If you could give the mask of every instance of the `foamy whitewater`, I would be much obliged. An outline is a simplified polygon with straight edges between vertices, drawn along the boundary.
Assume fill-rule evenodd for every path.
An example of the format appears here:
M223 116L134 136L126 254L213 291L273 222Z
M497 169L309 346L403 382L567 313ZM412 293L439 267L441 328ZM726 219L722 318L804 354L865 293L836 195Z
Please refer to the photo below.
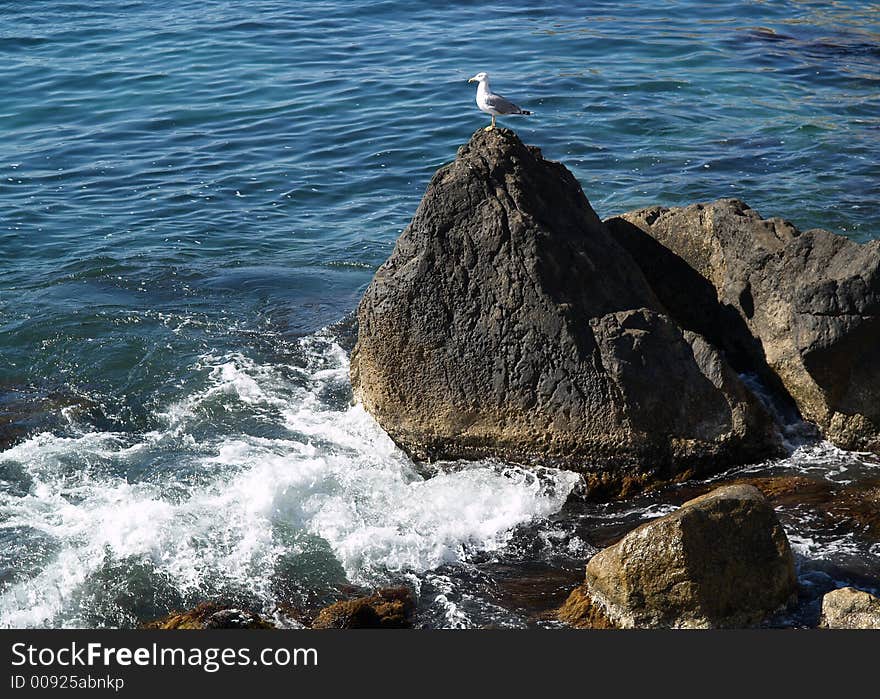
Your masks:
M783 216L804 231L819 226L867 243L880 232L876 158L879 12L865 1L613 3L459 3L235 1L126 3L124 12L108 13L107 3L70 1L2 3L0 164L0 626L131 627L210 600L272 613L278 603L310 611L382 584L406 584L417 592L416 624L423 627L542 626L583 576L584 561L640 523L669 511L708 485L691 483L601 506L581 499L576 475L495 463L415 465L351 399L347 354L352 342L351 313L417 207L433 175L486 122L465 79L482 69L522 96L537 116L505 124L571 170L602 219L645 206L741 198L765 216ZM806 608L814 609L820 592L845 583L873 590L880 582L877 534L859 518L826 517L827 501L797 502L788 498L777 507L797 554ZM794 425L790 458L730 472L712 483L742 476L793 475L856 491L880 485L876 458L798 442ZM807 612L778 625L814 624Z
M575 585L585 560L600 547L642 521L671 512L685 495L675 490L596 505L569 496L581 480L575 473L486 462L416 466L361 407L352 405L348 356L332 327L300 339L275 362L258 362L243 353L203 353L179 386L181 399L156 409L156 428L138 434L97 430L75 407L62 408L63 428L39 433L0 454L0 467L8 477L0 494L0 538L9 543L1 561L5 584L0 589L0 627L133 626L166 613L213 599L237 601L273 614L277 604L315 604L344 591L396 583L410 584L419 596L421 625L454 628L493 625L517 627L534 623L530 599L514 596L531 585L544 589L548 573L566 571L556 595ZM818 592L861 575L873 580L880 548L851 529L836 529L806 505L778 508L799 561L801 584ZM869 457L821 443L796 447L787 459L737 469L709 480L713 482L749 475L799 474L842 486L880 475L880 466ZM781 624L795 624L811 611L808 605Z
M169 602L238 591L271 605L278 593L279 577L315 577L363 584L382 583L392 572L418 573L466 560L471 552L504 548L516 526L558 512L577 480L575 474L547 469L537 472L500 464L477 463L426 479L360 407L328 405L327 395L349 395L347 355L326 332L302 339L303 366L258 364L242 354L201 357L189 397L162 410L163 427L135 440L122 434L88 431L71 422L75 437L41 433L0 454L0 462L17 466L31 484L27 493L0 493L1 530L26 540L40 539L47 554L0 595L0 627L91 626L98 611L109 620L134 621L124 588L133 584L174 590ZM203 434L205 423L233 415L231 434ZM127 479L128 463L154 463L140 478ZM257 425L282 427L284 437L259 437Z

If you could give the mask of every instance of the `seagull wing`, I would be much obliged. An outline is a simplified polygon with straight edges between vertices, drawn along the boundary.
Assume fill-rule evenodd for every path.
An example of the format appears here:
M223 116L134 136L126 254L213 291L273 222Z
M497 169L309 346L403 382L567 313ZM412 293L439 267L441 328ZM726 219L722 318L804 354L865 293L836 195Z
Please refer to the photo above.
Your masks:
M500 114L520 114L523 110L519 107L505 98L499 95L490 93L486 97L486 105Z

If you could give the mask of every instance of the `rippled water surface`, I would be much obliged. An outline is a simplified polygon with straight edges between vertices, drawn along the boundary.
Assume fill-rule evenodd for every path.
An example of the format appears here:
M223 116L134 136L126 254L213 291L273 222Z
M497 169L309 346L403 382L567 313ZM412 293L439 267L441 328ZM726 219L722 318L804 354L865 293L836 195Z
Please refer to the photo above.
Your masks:
M737 195L766 215L783 215L802 228L824 227L863 241L880 237L880 4L863 2L400 3L392 2L0 2L0 368L0 626L127 626L206 599L313 605L373 584L403 581L420 591L420 623L429 626L533 625L576 583L585 559L643 519L663 513L703 486L688 486L613 506L586 505L573 475L493 463L463 464L427 479L359 408L351 407L347 372L352 312L364 287L412 214L434 170L487 119L475 109L469 75L488 69L495 88L535 114L502 122L573 170L602 217L652 203L679 204ZM810 624L819 592L845 582L880 587L877 525L861 511L829 511L828 492L849 498L876 486L880 471L872 459L817 445L803 447L789 459L724 478L796 476L815 483L809 503L777 502L801 565L804 604L785 624Z

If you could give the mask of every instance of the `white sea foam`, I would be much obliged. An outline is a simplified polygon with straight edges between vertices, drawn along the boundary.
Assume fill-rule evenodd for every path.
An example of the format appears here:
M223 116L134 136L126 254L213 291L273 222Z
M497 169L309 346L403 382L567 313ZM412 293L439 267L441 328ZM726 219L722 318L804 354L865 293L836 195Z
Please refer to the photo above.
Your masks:
M75 437L39 434L0 455L0 462L12 462L26 472L31 484L26 496L0 492L0 529L27 528L41 533L57 545L57 553L31 577L19 580L0 593L0 626L82 625L89 622L72 602L109 559L146 561L184 594L214 588L218 577L270 602L275 564L293 545L277 529L321 538L353 582L376 582L389 570L420 572L465 559L472 552L503 548L516 526L557 512L578 479L574 474L551 470L536 471L484 462L425 480L369 415L357 406L333 406L322 398L323 391L346 385L348 357L327 335L319 334L302 340L306 366L260 364L241 354L202 357L197 368L204 380L160 413L164 426L138 438L105 432L84 432ZM194 425L209 425L217 410L244 418L258 418L276 429L272 437L243 431L194 432ZM167 466L159 478L127 478L127 464L148 457ZM182 452L189 453L200 478L173 480L174 460Z
M820 541L814 538L796 532L788 531L788 538L794 552L808 559L815 560L829 559L841 556L848 556L855 557L860 555L861 548L850 533L825 541Z
M433 574L429 574L426 579L437 591L429 606L438 611L442 622L441 627L449 629L466 629L471 627L471 621L469 617L452 599L454 595L454 585L448 576Z
M840 448L827 441L817 442L798 446L790 455L782 459L745 466L740 466L707 480L711 482L726 479L732 475L765 474L772 469L782 472L791 472L825 479L836 484L845 485L875 472L880 473L880 466L875 455L865 452L852 452Z

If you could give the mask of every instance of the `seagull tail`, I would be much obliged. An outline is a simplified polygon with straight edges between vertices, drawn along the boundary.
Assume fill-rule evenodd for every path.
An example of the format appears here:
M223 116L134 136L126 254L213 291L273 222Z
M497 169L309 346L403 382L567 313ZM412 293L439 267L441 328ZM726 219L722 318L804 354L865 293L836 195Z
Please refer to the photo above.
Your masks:
M524 115L532 115L532 112L527 110L520 109L519 114Z

